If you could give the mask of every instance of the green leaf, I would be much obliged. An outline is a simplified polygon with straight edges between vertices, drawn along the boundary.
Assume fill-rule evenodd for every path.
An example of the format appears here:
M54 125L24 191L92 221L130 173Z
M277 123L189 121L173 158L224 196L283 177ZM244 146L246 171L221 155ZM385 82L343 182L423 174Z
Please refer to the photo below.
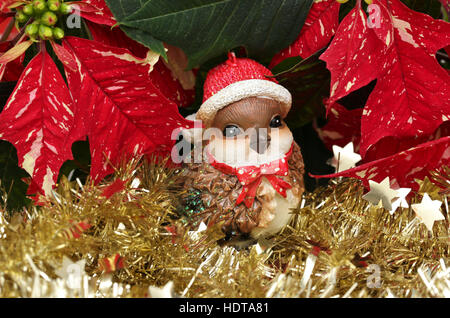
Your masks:
M245 47L250 57L259 60L272 56L281 49L286 47L296 39L303 25L313 0L284 0L280 1L266 0L150 0L105 0L119 24L130 37L148 46L155 43L155 39L181 48L187 55L189 59L188 69L197 66L234 48L241 46ZM132 31L134 29L142 32Z
M437 0L403 0L401 1L407 5L407 6L413 10L427 14L431 16L436 19L441 17L441 3Z
M341 4L339 14L339 21L342 21L345 16L354 8L356 4L356 0L351 0L343 4ZM363 6L365 5L365 2L362 2Z
M160 54L164 59L167 63L168 60L165 48L163 42L156 39L147 32L143 31L139 29L127 27L125 26L121 26L122 31L129 37L147 47L154 52Z
M272 71L279 82L291 92L293 100L292 107L286 119L287 124L292 130L303 126L309 123L316 117L323 117L325 113L325 109L323 103L323 99L329 95L330 75L324 62L318 59L323 50L321 50L306 59L299 57L288 58L274 67Z
M89 144L88 139L83 141L77 141L73 143L72 148L72 153L75 160L69 160L64 163L61 168L59 173L58 180L60 180L62 176L71 176L70 181L74 181L78 177L83 184L87 179L89 175L91 163L91 158Z
M0 204L7 207L5 208L9 211L17 211L30 204L31 201L25 196L28 188L27 184L20 179L29 177L27 173L22 169L18 167L18 162L16 149L8 142L1 140L0 145ZM6 197L5 203L3 197Z

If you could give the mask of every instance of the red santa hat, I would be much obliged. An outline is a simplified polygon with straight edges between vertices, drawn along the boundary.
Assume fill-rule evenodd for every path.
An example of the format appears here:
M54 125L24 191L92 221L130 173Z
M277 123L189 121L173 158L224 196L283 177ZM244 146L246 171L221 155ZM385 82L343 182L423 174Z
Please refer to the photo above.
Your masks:
M209 71L204 86L204 95L203 102L196 115L196 120L202 120L204 127L210 127L214 120L216 113L221 109L230 104L248 97L260 97L269 98L280 102L282 111L282 117L285 117L290 110L292 99L290 92L278 83L269 69L253 60L246 58L236 58L235 53L230 53L227 61Z

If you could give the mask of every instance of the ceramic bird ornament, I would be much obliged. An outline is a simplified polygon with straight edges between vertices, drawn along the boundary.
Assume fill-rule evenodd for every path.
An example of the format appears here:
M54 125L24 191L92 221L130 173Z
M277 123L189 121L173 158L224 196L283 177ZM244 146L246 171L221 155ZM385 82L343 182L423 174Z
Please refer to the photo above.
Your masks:
M246 58L236 58L232 52L226 62L214 68L208 73L204 88L204 100L194 119L202 122L202 129L184 130L183 135L187 140L200 139L202 150L196 158L192 154L184 165L184 185L186 193L182 200L182 212L193 226L198 226L202 222L210 226L222 221L222 230L231 238L238 237L256 239L276 234L290 221L292 209L297 207L304 191L303 175L305 170L300 150L284 120L291 107L291 94L274 79L271 72L261 64Z

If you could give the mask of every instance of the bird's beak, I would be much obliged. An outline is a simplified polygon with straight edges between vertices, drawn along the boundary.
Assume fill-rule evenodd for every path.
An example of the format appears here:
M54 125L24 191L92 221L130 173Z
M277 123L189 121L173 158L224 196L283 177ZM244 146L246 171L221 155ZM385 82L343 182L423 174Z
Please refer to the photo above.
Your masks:
M250 148L255 151L259 154L261 154L265 153L270 144L271 139L266 128L254 128L250 133Z

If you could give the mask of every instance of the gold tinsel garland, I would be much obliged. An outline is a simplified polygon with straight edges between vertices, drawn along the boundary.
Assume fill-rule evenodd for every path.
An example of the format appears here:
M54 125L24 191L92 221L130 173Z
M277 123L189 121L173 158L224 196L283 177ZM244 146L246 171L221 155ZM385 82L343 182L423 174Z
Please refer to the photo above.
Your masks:
M0 297L146 297L150 296L217 297L450 297L449 237L449 219L447 193L426 179L420 182L421 188L412 203L420 201L424 192L444 203L441 208L446 220L436 222L431 234L410 209L400 208L392 215L380 206L374 207L362 199L363 188L358 180L335 180L327 187L305 195L290 224L279 234L246 249L238 250L231 246L220 246L217 242L222 236L219 225L204 231L193 231L187 228L175 213L180 190L177 174L163 164L139 164L134 160L118 171L113 179L99 186L87 185L63 179L53 197L42 207L9 216L4 212L0 214ZM124 181L125 188L108 198L103 195L105 190L119 179Z

